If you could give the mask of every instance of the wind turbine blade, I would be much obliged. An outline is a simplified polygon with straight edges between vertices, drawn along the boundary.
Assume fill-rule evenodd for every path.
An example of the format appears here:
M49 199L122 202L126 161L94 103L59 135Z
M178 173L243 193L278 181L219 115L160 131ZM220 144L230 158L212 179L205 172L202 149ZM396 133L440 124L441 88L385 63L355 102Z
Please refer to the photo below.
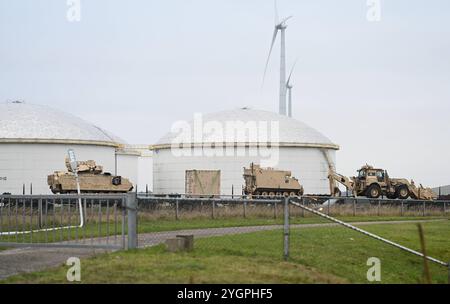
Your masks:
M275 20L275 25L279 24L279 17L277 4L277 0L274 0L274 4Z
M283 24L284 23L288 20L292 18L294 16L289 16L285 18L280 22L279 23L279 24Z
M263 85L264 83L264 82L268 66L270 58L273 48L273 47L275 43L278 31L279 30L275 27L271 44L269 52L266 63L263 78Z
M288 85L290 84L290 80L295 67L297 63L298 59L294 62L294 63L290 71L289 76L287 81L287 85Z

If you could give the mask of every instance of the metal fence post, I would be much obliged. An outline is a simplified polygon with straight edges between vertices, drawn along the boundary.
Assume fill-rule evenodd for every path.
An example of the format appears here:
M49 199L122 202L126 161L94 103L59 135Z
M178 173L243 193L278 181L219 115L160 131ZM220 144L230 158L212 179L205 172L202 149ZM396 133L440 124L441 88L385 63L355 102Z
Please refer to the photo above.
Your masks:
M444 216L446 213L446 202L444 202L443 209Z
M287 197L285 197L284 202L284 255L284 260L287 260L289 257L289 236L290 232L289 221L289 198Z
M401 216L405 215L404 214L404 202L402 199L401 204Z
M126 216L126 199L122 200L122 206L121 204L122 210L122 222L121 229L122 229L121 233L122 245L122 249L126 249L126 238L125 234ZM84 201L84 209L86 213L84 214L87 214L86 207L86 198ZM87 217L85 215L85 217L87 221ZM84 225L84 229L85 230L85 227ZM84 231L84 233L86 232Z
M275 201L274 206L274 219L278 218L277 217L277 204Z
M356 198L354 198L353 201L353 216L356 216Z
M246 218L246 211L247 203L248 202L244 201L243 206L243 217Z
M215 217L215 202L216 201L212 200L212 219L216 218Z
M302 216L304 219L305 215L305 210L302 208L301 207L302 212ZM304 204L304 199L305 198L301 197L301 205L304 206L305 202Z
M138 243L137 236L137 210L138 212L137 203L137 198L135 193L128 193L127 195L126 204L128 219L128 245L127 249L133 249L137 248Z
M42 203L42 199L38 199L38 227L40 230L43 226L42 227L43 219L43 212Z
M426 214L426 209L425 211L426 207L426 203L427 202L423 201L423 209L422 216L425 216Z
M176 220L179 220L179 202L177 198L176 203L176 209L175 216Z
M330 197L328 200L327 215L330 215Z
M380 213L381 201L378 201L378 207L377 212L377 216L380 216Z

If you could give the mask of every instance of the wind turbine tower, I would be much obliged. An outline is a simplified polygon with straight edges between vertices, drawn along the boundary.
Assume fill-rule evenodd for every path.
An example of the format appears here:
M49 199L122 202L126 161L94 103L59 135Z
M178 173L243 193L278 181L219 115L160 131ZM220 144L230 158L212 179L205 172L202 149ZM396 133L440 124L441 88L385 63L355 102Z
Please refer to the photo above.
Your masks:
M286 70L285 37L286 24L283 21L282 23L277 24L276 29L280 31L281 48L280 63L280 76L279 107L279 114L284 115L286 115L286 88L284 84L286 83Z
M295 62L291 69L288 79L286 83L286 88L288 92L288 117L292 117L292 90L293 86L291 83L291 77L295 67L296 63L297 62Z
M279 100L279 115L286 115L286 58L285 37L285 33L287 26L286 21L293 16L285 17L282 21L278 21L278 13L276 4L275 0L275 26L273 34L272 41L268 57L266 63L264 74L264 79L266 74L268 65L273 48L277 37L278 31L280 31L280 38L281 42L280 53L280 77Z
M289 82L286 87L288 92L288 117L292 117L292 89L293 87Z

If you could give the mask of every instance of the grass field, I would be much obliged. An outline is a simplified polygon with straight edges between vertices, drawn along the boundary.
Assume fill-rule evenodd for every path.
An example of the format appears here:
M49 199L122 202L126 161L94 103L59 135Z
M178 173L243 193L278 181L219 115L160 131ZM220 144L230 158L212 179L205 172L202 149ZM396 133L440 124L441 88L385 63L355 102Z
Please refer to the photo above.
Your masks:
M105 254L82 260L82 283L367 283L366 274L369 267L365 265L369 257L378 257L381 261L381 283L422 283L422 259L342 227L316 227L291 230L291 250L290 259L285 262L282 258L282 235L280 230L199 239L195 240L195 251L188 253L169 253L161 246L140 250ZM450 261L450 221L423 223L429 255L445 261ZM388 238L416 250L420 249L416 224L411 223L364 226L364 229ZM65 283L67 267L62 266L51 270L11 277L4 283ZM430 263L431 274L434 283L447 283L447 268Z

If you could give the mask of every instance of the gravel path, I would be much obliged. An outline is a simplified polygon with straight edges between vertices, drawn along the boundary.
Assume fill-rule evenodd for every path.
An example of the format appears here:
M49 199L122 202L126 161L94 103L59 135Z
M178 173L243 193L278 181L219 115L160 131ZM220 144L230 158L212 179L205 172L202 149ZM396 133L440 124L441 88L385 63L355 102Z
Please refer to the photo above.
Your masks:
M76 257L83 258L93 256L97 254L113 251L112 250L85 248L23 248L11 249L0 251L0 280L4 279L10 276L21 273L38 271L65 264L66 260L70 257ZM181 234L192 234L196 238L255 232L282 229L283 225L268 225L266 226L232 227L222 228L216 228L196 229L162 232L140 234L138 238L139 247L148 247L163 243L166 239L175 237ZM355 222L351 224L359 226L381 224L395 224L439 221L441 220L417 220L413 221L385 221L363 222ZM338 225L331 223L320 223L318 224L303 224L291 225L291 228L333 227ZM103 242L105 238L100 238L97 240Z

